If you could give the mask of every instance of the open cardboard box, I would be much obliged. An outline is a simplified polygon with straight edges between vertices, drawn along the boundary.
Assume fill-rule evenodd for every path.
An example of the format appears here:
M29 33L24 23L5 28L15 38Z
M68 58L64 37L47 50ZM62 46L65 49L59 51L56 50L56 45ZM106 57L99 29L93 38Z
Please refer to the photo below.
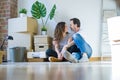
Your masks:
M0 65L2 63L2 59L5 52L6 51L0 51Z

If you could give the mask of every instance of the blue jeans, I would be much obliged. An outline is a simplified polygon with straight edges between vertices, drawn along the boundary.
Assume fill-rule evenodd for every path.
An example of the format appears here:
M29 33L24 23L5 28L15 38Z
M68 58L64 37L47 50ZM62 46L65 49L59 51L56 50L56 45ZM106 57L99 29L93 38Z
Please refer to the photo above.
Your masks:
M92 49L90 45L86 42L80 34L76 33L75 33L72 38L73 38L73 40L75 44L80 50L80 52L75 54L71 54L76 58L77 57L79 59L78 55L81 56L84 54L82 53L87 53L88 58L90 58L92 54Z
M50 48L46 50L46 55L48 59L50 56L55 57L57 58L58 56L56 51L52 49L50 49ZM75 53L73 52L80 53L80 51L77 47L76 45L72 45L71 47L66 50L70 52L71 53ZM81 58L79 56L79 55L77 57ZM63 60L64 62L64 59Z

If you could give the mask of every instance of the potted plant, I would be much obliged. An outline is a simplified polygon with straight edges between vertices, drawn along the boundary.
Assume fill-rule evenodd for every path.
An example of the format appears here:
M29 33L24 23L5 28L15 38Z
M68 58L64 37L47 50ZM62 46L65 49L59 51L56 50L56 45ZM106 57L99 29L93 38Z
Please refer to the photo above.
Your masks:
M46 35L47 33L47 29L44 25L41 29L41 33L42 35Z
M27 10L25 8L21 8L23 9L20 9L19 14L20 12L20 17L25 17L27 13Z
M42 20L42 24L41 33L42 35L46 35L47 34L47 30L46 25L48 21L48 19L52 20L54 16L56 8L56 5L54 4L49 14L47 15L47 11L45 5L42 3L38 1L34 2L36 3L33 3L31 12L33 17L37 19L41 19ZM46 14L47 16L46 20L43 18L46 17Z

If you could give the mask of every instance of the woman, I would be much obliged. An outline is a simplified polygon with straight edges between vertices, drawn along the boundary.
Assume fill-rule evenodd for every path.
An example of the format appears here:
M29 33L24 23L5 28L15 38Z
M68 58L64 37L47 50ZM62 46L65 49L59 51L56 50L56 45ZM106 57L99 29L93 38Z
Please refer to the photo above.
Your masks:
M62 54L61 51L64 45L66 45L69 41L70 43L71 38L70 40L71 35L68 33L68 28L65 22L59 22L56 26L54 33L54 37L53 42L54 49L48 49L46 52L46 54L49 59L49 61L53 62L57 62L65 60L64 59Z

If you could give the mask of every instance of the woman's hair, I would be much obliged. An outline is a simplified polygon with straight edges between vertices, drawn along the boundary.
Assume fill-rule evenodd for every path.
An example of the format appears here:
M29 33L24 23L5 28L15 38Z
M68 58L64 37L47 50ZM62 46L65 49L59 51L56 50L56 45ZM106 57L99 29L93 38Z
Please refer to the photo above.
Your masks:
M65 24L67 23L63 22L59 22L56 26L54 33L54 37L56 41L57 40L59 43L63 38L63 33L65 30Z

